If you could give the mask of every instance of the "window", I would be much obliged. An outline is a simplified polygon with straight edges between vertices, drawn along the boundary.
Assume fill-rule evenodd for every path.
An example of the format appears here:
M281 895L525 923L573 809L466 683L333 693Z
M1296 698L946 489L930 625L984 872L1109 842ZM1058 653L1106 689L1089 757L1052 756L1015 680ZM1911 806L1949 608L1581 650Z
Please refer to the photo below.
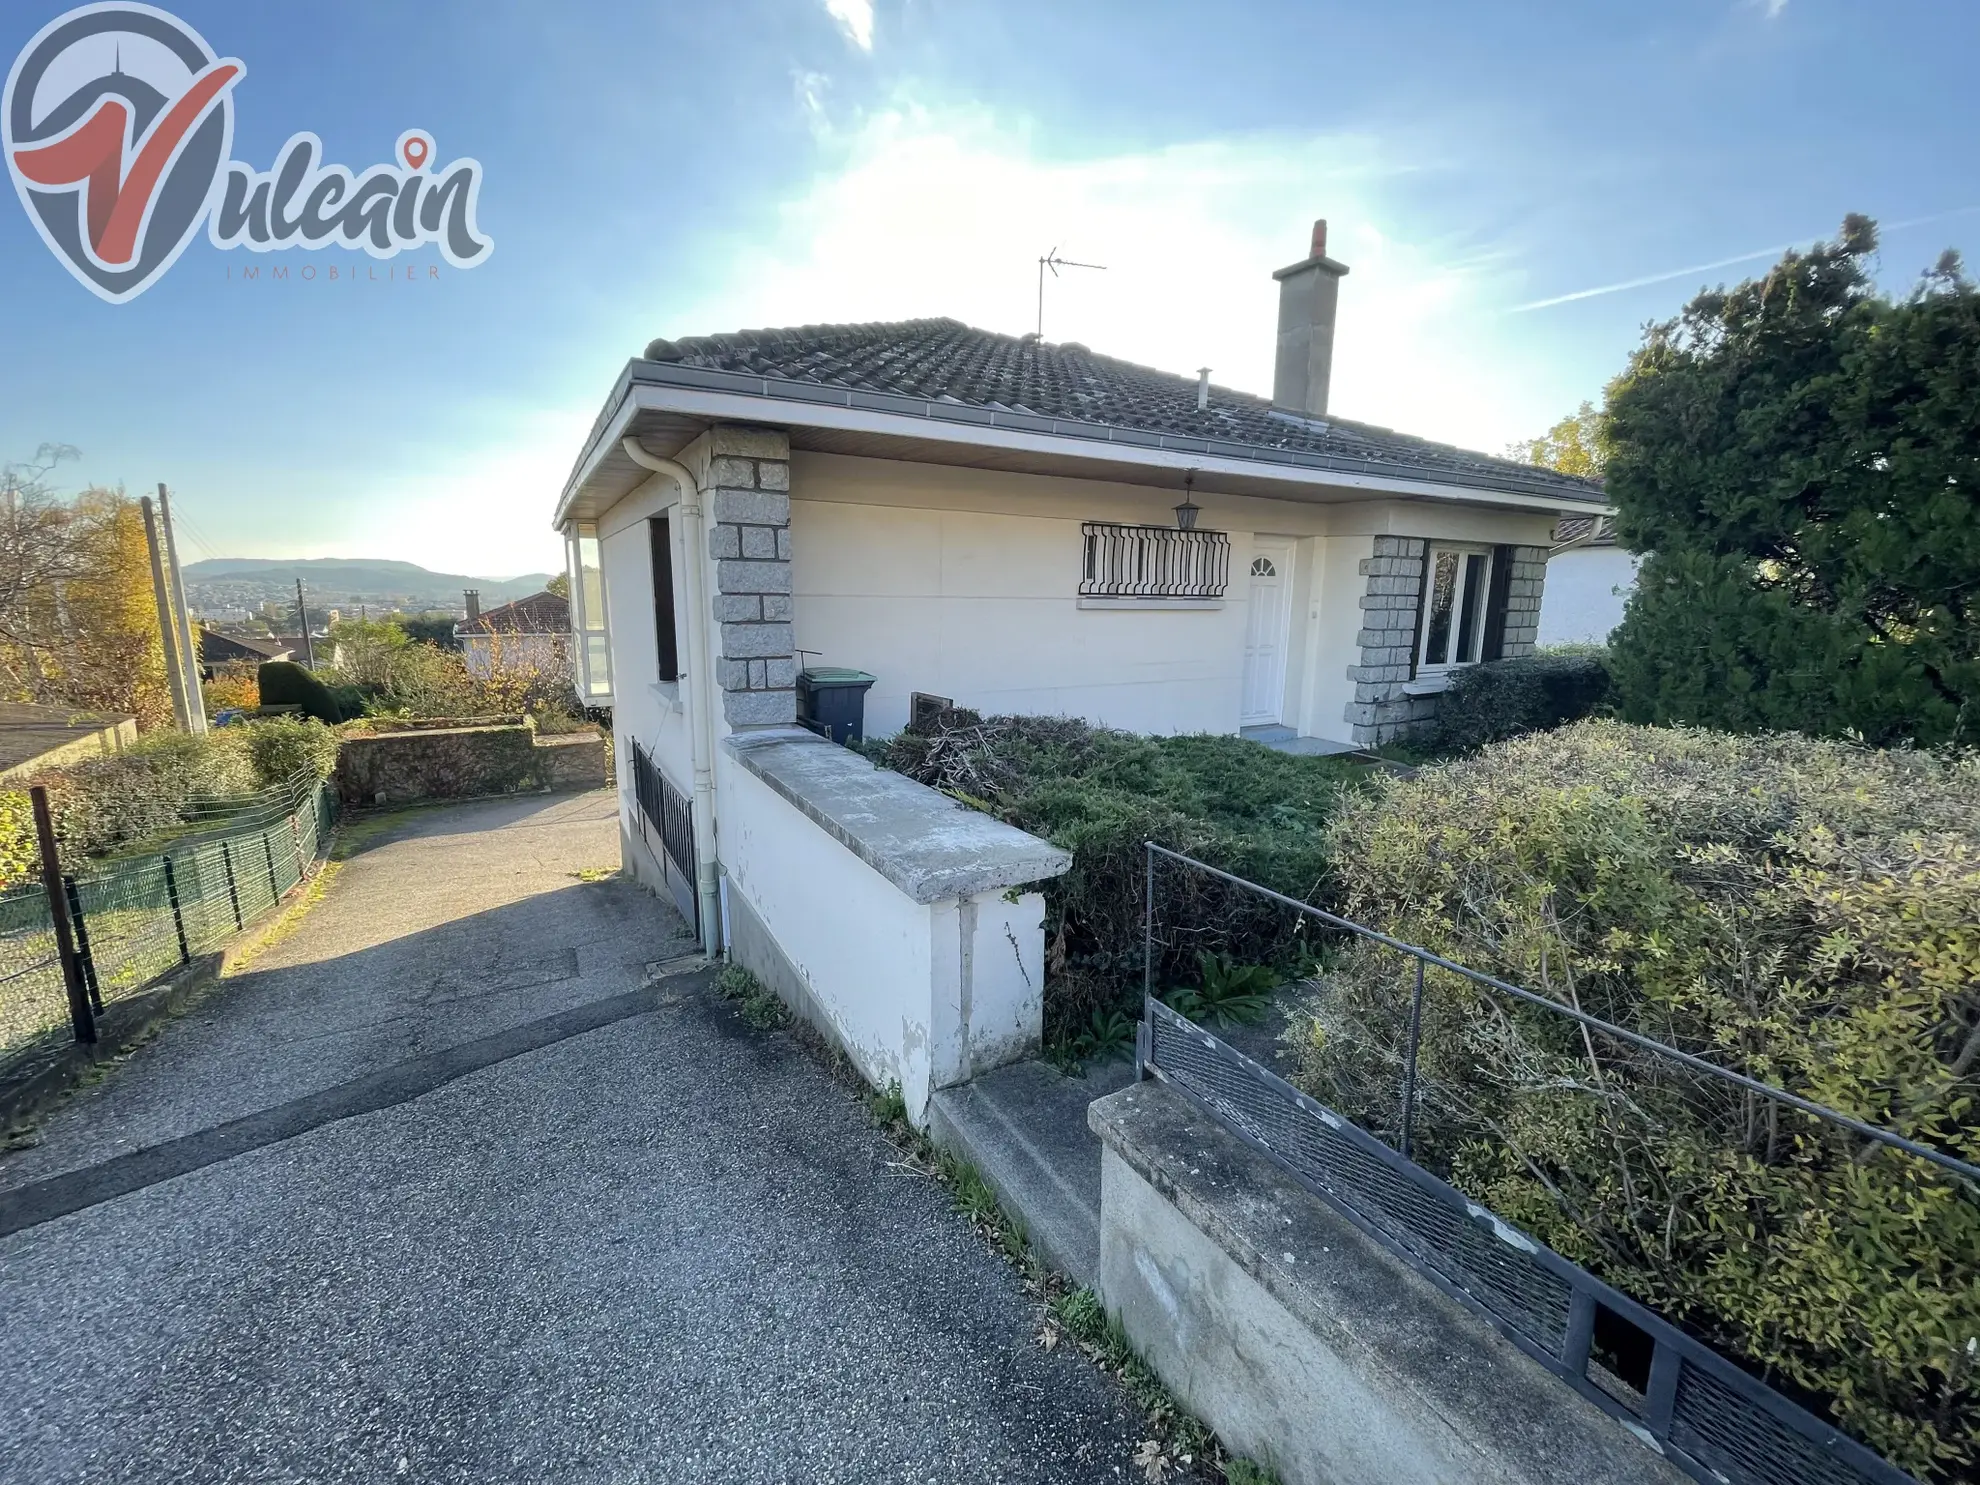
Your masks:
M1477 662L1484 656L1494 554L1489 550L1432 544L1427 555L1417 658L1418 672L1432 672Z
M1229 537L1222 532L1091 522L1083 524L1083 562L1080 597L1191 600L1223 599L1228 583Z
M670 521L666 515L649 520L659 680L668 683L679 681L680 671L676 623Z
M610 705L613 700L606 602L596 526L581 524L567 528L567 559L572 625L576 642L578 683L585 701L593 705Z
M1260 556L1254 559L1250 569L1250 575L1254 577L1271 577L1276 576L1276 569L1272 561L1268 557Z

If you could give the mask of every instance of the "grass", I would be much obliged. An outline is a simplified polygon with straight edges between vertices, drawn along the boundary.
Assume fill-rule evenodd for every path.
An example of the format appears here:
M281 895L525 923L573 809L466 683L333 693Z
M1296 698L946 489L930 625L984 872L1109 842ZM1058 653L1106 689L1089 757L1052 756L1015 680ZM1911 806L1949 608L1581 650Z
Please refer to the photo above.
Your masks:
M590 883L611 879L619 874L617 868L601 867L586 867L570 873L572 877L581 882Z
M791 1025L793 1017L784 1002L752 973L739 965L730 964L721 971L715 980L715 988L724 999L736 1003L744 1022L759 1030L779 1030Z

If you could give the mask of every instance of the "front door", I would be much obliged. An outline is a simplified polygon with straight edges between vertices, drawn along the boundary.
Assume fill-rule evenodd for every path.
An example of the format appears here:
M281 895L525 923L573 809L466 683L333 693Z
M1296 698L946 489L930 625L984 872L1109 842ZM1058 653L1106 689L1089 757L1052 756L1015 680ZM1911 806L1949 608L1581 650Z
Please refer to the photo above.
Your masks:
M1282 721L1289 631L1293 543L1287 538L1258 537L1249 575L1249 597L1242 688L1241 725L1274 725Z

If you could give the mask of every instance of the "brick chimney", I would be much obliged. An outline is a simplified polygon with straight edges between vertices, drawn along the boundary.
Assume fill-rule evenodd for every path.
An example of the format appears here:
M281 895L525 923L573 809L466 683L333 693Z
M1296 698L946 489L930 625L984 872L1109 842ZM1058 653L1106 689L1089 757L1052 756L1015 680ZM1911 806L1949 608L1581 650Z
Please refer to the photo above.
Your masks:
M478 619L481 613L480 600L480 592L476 589L464 589L464 596L467 621L471 623Z
M1281 288L1272 401L1277 409L1311 418L1327 415L1339 280L1349 271L1346 266L1326 256L1326 220L1315 221L1307 258L1273 273Z

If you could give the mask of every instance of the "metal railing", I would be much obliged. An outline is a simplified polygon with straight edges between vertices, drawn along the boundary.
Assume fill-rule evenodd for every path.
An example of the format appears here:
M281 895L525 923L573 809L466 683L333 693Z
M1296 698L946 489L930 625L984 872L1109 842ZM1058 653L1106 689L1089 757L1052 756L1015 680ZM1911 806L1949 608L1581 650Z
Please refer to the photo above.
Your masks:
M1079 593L1083 598L1222 599L1228 587L1229 537L1224 532L1089 522L1083 524L1083 564Z
M1409 1157L1427 966L1434 966L1699 1072L1932 1163L1980 1187L1980 1170L1966 1161L1610 1023L1151 842L1147 843L1144 939L1144 1019L1137 1046L1138 1072L1162 1079L1452 1296L1489 1319L1500 1332L1603 1409L1652 1437L1663 1452L1701 1481L1759 1485L1917 1485L1910 1476L1652 1311L1498 1218ZM1155 997L1155 875L1159 860L1210 875L1351 935L1397 950L1416 961L1402 1077L1399 1149L1391 1147L1177 1013ZM1651 1346L1647 1376L1639 1388L1602 1366L1594 1354L1598 1315L1603 1311L1637 1331Z
M94 1041L94 1017L219 944L272 907L306 876L334 816L335 800L327 785L301 778L259 794L202 808L187 833L156 852L114 859L78 861L74 872L60 873L65 923L57 924L44 882L24 884L0 893L0 1072L62 1040ZM69 937L76 993L72 995L60 940Z

